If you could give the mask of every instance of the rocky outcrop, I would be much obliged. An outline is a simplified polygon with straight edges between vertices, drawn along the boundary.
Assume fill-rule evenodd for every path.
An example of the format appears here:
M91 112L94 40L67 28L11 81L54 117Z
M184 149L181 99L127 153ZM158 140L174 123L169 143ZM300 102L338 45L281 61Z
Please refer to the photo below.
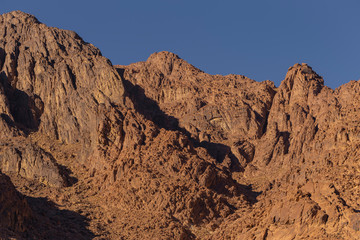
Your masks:
M196 68L172 53L167 52L153 53L146 62L137 63L127 66L117 66L118 71L122 75L131 98L134 102L136 109L159 125L169 129L182 130L201 146L207 148L212 155L220 162L228 162L232 160L233 168L242 168L252 161L254 153L253 145L264 133L267 123L267 118L275 92L275 85L269 81L260 83L240 75L232 75L224 76L207 74Z
M97 48L85 42L74 32L47 27L31 15L17 11L0 16L0 169L11 177L18 190L27 195L33 211L10 183L8 178L1 175L5 188L0 191L0 206L6 206L0 213L0 228L10 228L9 233L25 231L24 236L35 238L53 238L158 239L357 239L360 230L359 175L359 136L358 122L359 82L353 81L334 90L324 86L324 80L306 64L297 64L290 68L284 80L277 89L271 81L257 82L241 75L209 75L194 67L173 53L163 52L152 54L147 61L114 68ZM31 213L39 223L39 228L24 226ZM15 199L13 206L8 199Z
M10 140L12 141L1 142L0 145L1 150L0 155L0 168L3 172L10 173L14 173L26 178L31 179L35 179L40 182L54 186L60 187L66 185L67 181L66 176L62 173L61 168L55 160L52 155L36 145L31 143L31 142L21 138L14 138Z
M137 236L145 238L151 232L174 238L188 238L193 235L189 228L200 229L206 226L212 226L233 212L238 206L249 205L253 198L244 194L252 190L235 183L229 172L219 167L213 157L203 148L193 143L191 137L187 133L153 120L143 112L139 112L138 104L131 96L128 88L125 95L123 84L118 73L96 48L84 42L75 33L48 27L38 22L33 16L20 12L12 12L2 16L0 31L5 37L0 44L3 56L1 64L2 114L4 129L8 133L1 138L0 168L6 173L19 175L24 178L60 188L70 185L77 181L82 184L87 181L88 191L93 192L96 197L93 203L107 209L105 213L110 215L117 213L123 217L112 220L114 225L124 224L125 231L118 231L118 227L113 228L113 236L125 236L134 237L134 226L139 224L138 219L141 215L145 224ZM173 221L173 226L161 227L157 226L159 221L166 225ZM72 173L76 175L76 180L70 181L69 177ZM72 197L76 198L77 191Z
M2 142L6 145L10 137L21 136L27 136L36 133L53 141L59 141L65 144L72 144L81 146L77 154L79 162L85 162L97 147L102 133L96 130L101 121L100 109L121 103L124 90L118 74L107 59L101 56L100 51L90 44L86 43L74 32L47 27L31 15L17 11L0 16L0 33L2 37L0 41L0 99ZM22 164L23 169L16 171L23 176L30 178L44 178L46 182L61 186L62 175L54 176L59 172L52 160L51 154L45 154L36 146L32 146L28 141L22 148L31 150L35 156L32 164ZM20 157L7 153L0 159L3 171L14 171L14 166L3 167L9 165L18 165ZM10 148L19 149L16 145ZM12 153L16 150L8 150Z
M319 238L335 239L340 236L346 239L353 239L357 235L358 203L353 196L357 194L357 189L348 182L337 181L343 176L357 182L356 138L356 121L357 113L352 96L356 98L357 82L351 82L334 91L324 85L324 80L305 64L297 64L290 68L284 80L278 88L266 82L258 83L241 76L211 76L200 71L171 53L161 52L152 55L147 61L126 66L118 66L118 70L127 82L131 97L141 106L137 107L155 121L163 115L167 120L175 116L175 128L189 134L195 142L199 141L217 159L217 165L229 162L233 165L235 158L240 164L240 174L236 173L237 168L231 167L224 168L232 172L232 178L239 183L252 184L258 192L262 192L249 212L244 214L244 208L234 211L213 234L206 237L211 239L242 238L276 239ZM225 149L225 157L219 158L219 147ZM213 109L216 114L208 118L208 109ZM233 128L229 128L235 120L239 123ZM140 108L153 109L150 114ZM231 100L244 103L232 105ZM209 101L214 95L219 97L214 101ZM344 157L349 154L354 157ZM341 188L341 193L336 189ZM219 125L213 124L219 121Z
M267 131L256 146L254 161L245 169L244 176L248 181L258 184L263 191L251 214L253 227L247 228L246 223L242 217L224 222L223 229L213 236L221 238L225 238L234 232L242 231L235 236L242 238L289 239L356 239L359 234L358 229L359 210L358 197L352 197L359 194L357 188L353 183L358 181L357 173L358 169L356 136L351 143L347 134L356 132L355 128L351 130L345 126L356 125L353 120L356 113L353 109L354 102L346 101L340 92L351 92L356 99L356 88L357 82L352 82L334 91L323 85L323 80L306 64L297 64L290 69L277 91L269 114Z

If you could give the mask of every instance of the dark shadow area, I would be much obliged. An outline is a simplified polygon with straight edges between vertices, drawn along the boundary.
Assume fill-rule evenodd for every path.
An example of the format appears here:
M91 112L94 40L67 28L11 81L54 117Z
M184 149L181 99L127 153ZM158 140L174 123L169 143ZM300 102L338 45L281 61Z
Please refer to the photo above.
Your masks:
M4 65L6 56L6 53L4 49L2 48L0 48L0 69L2 69Z
M216 193L224 195L230 197L238 196L242 195L245 196L247 201L252 205L256 203L257 202L257 198L262 192L260 191L258 192L253 189L252 185L246 185L240 184L233 179L229 176L225 177L221 176L217 176L214 182L211 187ZM230 193L229 189L233 189Z
M65 166L58 163L58 162L51 153L48 152L43 149L42 150L51 160L56 166L59 170L59 172L63 179L66 187L71 186L76 183L78 182L78 180L77 178L72 176L73 172Z
M242 189L242 190L244 194L247 198L247 199L250 203L252 205L258 202L257 197L263 193L262 191L254 191L252 186L251 184L249 185L241 185Z
M32 197L26 196L17 191L10 177L0 172L0 239L92 239L96 236L88 229L88 219L76 212L67 210L62 210L55 204L46 198L40 197Z
M213 143L206 141L202 141L201 143L197 142L196 141L196 145L200 146L206 149L209 154L214 158L215 158L218 163L222 163L226 157L229 157L231 161L231 165L230 170L233 172L242 172L245 170L244 169L241 165L238 159L232 152L230 147L226 145L218 143Z
M126 93L133 103L136 111L143 115L147 119L154 122L156 124L161 128L168 130L175 131L179 131L186 135L193 143L195 147L201 147L205 148L212 157L217 160L221 164L227 155L231 160L231 171L237 171L239 172L244 170L236 156L231 152L231 148L229 146L219 143L212 143L204 141L200 142L200 141L192 137L190 133L186 129L179 127L179 120L176 118L167 114L161 110L157 102L147 97L144 89L139 86L132 83L124 78L124 69L117 68L117 70L122 79Z
M266 135L265 134L267 131L268 124L268 120L269 112L271 111L267 111L264 119L264 123L262 128L260 136Z
M8 125L8 126L12 127L16 127L16 124L15 123L7 114L1 113L0 116Z
M286 132L288 131L284 132L279 132L279 136L283 139L284 143L284 154L287 154L289 150L290 144L290 132Z
M40 97L36 95L30 96L25 92L15 88L11 84L11 80L3 71L0 75L0 83L4 91L4 93L8 101L11 114L14 120L14 124L27 134L38 130L40 123L40 118L43 112L44 105ZM8 115L6 120L8 122L12 122Z
M71 81L72 84L74 89L77 90L77 84L76 77L74 73L70 67L71 66L67 65L67 68Z
M60 171L60 173L64 178L66 186L71 186L78 182L78 180L77 178L72 176L73 172L65 166L57 163L56 164Z
M23 234L26 239L92 239L96 236L88 229L88 219L78 213L72 211L59 209L53 202L49 201L45 198L40 198L26 197L27 202L28 201L29 205L33 211L33 217L30 223L29 229Z
M15 121L31 131L37 131L40 124L40 117L42 113L42 109L37 108L35 104L34 98L36 99L36 95L32 98L27 94L23 91L16 89L12 91L12 94L8 98L10 102L10 110Z
M121 75L124 85L126 93L133 103L136 111L143 115L147 119L152 121L160 127L165 129L174 131L177 130L182 132L186 130L179 127L179 123L178 119L177 119L172 116L167 115L166 113L161 110L156 101L149 98L145 95L144 89L137 85L133 85L130 81L123 79L123 73L119 75ZM118 72L121 73L121 72L118 68Z
M201 144L201 146L207 149L209 154L217 160L217 162L222 163L226 156L230 154L231 152L231 151L230 147L223 144L209 142L207 141L202 141Z

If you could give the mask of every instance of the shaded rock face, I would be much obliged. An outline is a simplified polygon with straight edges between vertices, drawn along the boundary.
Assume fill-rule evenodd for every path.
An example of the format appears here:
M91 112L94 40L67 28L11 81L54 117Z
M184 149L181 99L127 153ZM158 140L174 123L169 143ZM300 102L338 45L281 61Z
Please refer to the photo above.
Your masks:
M355 239L359 236L360 208L359 149L358 108L360 83L353 80L335 90L325 87L323 79L306 64L297 64L290 68L284 80L277 89L271 81L257 82L240 75L209 75L194 67L173 53L163 52L152 54L147 61L124 66L113 67L97 48L85 42L74 32L47 27L31 15L16 11L0 16L0 170L10 176L15 186L27 196L32 210L12 186L9 178L0 175L4 187L0 193L0 226L14 232L23 232L27 238L112 239ZM41 223L40 228L25 224L26 219ZM15 199L12 206L8 199Z
M25 232L28 227L27 225L31 218L32 214L27 202L23 196L17 192L9 177L1 173L0 174L0 233L0 238L7 237L2 234L5 234L7 230L11 230L17 232Z

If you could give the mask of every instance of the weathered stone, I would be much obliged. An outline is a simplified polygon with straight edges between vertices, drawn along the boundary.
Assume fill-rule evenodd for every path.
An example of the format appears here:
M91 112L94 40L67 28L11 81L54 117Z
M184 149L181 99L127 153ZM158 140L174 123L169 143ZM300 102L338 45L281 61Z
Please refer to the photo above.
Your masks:
M25 231L29 238L63 238L73 239L98 237L112 239L315 239L357 239L359 232L359 149L360 139L359 122L360 82L352 81L334 90L325 86L323 79L306 64L296 64L290 68L284 80L277 89L271 81L257 82L240 75L209 75L194 67L173 53L163 52L152 54L147 61L114 68L98 49L84 41L74 32L47 27L31 15L16 11L0 16L0 169L12 177L17 188L33 198L31 204L42 227L25 229L22 221L15 223L13 218L26 219L17 206L9 206L10 212L0 211L0 225L18 231ZM0 191L0 207L9 203L8 199L13 197L14 188ZM44 208L44 197L56 204Z

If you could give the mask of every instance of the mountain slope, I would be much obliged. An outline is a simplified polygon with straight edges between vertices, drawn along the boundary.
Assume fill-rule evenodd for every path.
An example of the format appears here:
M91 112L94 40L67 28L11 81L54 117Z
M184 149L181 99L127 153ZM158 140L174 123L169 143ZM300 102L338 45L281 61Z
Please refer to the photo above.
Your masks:
M1 32L4 37L0 45L1 51L2 127L3 131L0 164L2 171L8 174L21 192L33 199L30 204L36 215L45 211L40 205L40 199L46 197L58 207L60 212L67 211L81 212L89 221L91 232L110 238L128 237L133 238L145 238L150 235L177 238L192 238L193 234L189 228L199 229L232 213L236 207L250 205L252 200L251 189L235 183L229 173L218 167L215 160L202 148L195 146L186 135L178 131L167 130L159 127L136 110L133 103L124 89L123 84L115 68L93 46L82 41L75 33L48 27L38 22L33 16L18 11L2 15ZM82 224L74 229L65 227L65 223L76 226L82 218L67 219L67 215L59 219L53 215L48 220L51 224L43 227L43 233L30 227L26 234L52 239L55 235L50 229L53 222L62 221L63 235L77 237L83 229ZM85 232L84 236L92 235Z
M211 238L220 239L230 236L242 239L260 238L281 239L311 238L315 237L327 239L334 238L354 239L359 231L358 175L359 168L357 151L357 120L356 99L358 82L351 82L334 91L324 86L324 80L305 64L297 64L290 68L284 80L277 89L269 82L257 83L242 76L212 76L202 72L170 53L162 52L151 55L147 61L126 66L117 66L118 70L130 84L134 99L145 108L149 109L140 96L139 92L150 98L149 103L160 108L153 108L150 114L155 120L163 115L174 116L179 120L175 128L181 129L193 137L194 141L207 148L209 153L214 152L213 156L232 173L232 177L240 184L253 185L257 191L262 193L248 215L244 216L243 210L238 210L228 218ZM248 218L252 222L249 230ZM240 166L234 167L237 162Z
M204 73L172 53L166 52L155 53L145 62L113 67L97 48L85 42L74 32L48 27L29 14L18 11L1 15L0 20L0 130L0 170L9 176L19 192L25 195L31 214L25 214L28 219L26 228L10 228L17 238L70 239L330 239L356 239L360 230L358 134L357 109L359 82L349 82L334 91L324 86L324 80L305 64L297 64L290 68L284 80L277 89L271 81L257 82L240 75L215 76ZM15 206L15 212L21 218L24 211Z

